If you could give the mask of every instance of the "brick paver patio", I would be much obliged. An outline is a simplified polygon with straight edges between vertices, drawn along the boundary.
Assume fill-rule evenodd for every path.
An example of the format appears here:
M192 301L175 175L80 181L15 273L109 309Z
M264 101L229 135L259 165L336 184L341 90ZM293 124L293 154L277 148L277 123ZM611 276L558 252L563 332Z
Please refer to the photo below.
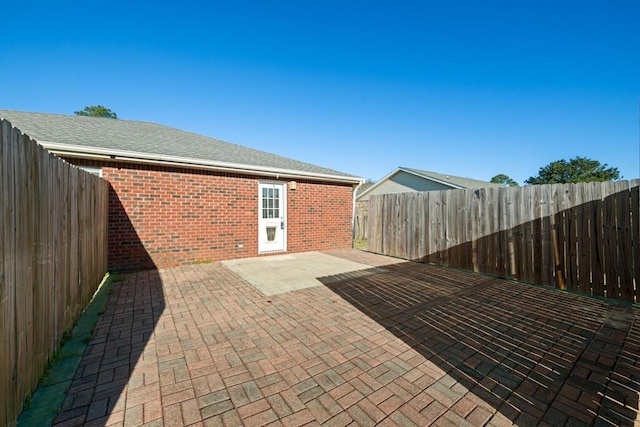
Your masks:
M267 297L219 263L132 273L116 284L57 418L56 425L286 425L550 425L636 425L640 387L640 309L483 276L416 263L399 263L366 275L361 272L323 279L328 285ZM384 266L386 258L358 251L335 251L330 254L374 266Z

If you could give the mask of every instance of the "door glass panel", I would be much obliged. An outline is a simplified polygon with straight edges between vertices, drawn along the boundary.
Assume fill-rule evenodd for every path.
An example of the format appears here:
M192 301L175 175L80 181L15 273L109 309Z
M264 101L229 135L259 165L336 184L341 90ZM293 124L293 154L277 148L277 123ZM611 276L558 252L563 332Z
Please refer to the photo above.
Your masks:
M280 205L279 201L280 195L279 189L267 188L262 188L262 218L266 219L279 218L280 214L279 209Z

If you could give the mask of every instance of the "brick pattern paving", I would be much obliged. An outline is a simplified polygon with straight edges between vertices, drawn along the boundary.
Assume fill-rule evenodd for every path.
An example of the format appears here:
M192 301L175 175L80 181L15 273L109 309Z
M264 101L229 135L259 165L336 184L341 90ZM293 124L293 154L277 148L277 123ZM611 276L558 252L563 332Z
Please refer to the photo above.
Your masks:
M640 309L422 264L404 263L387 265L387 258L356 251L332 251L328 253L384 269L373 274L350 274L325 279L326 285L267 298L219 263L131 273L115 286L58 417L55 425L193 425L220 426L247 425L457 425L636 425L640 387Z

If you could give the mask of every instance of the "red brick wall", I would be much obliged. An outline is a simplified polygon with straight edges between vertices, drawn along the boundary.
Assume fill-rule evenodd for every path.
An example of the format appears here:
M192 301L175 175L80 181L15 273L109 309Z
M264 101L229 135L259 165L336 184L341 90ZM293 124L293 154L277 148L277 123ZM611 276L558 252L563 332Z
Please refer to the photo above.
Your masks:
M118 163L100 163L69 159L71 163L102 167L103 177L111 183L109 222L109 269L127 271L192 263L258 256L257 235L258 201L258 177L193 170ZM309 181L296 181L295 190L287 186L287 252L298 252L351 247L352 186L347 184L331 184Z
M348 185L328 185L324 183L304 182L297 181L296 190L287 189L288 252L301 252L313 250L322 250L338 248L350 248L352 244L352 187Z

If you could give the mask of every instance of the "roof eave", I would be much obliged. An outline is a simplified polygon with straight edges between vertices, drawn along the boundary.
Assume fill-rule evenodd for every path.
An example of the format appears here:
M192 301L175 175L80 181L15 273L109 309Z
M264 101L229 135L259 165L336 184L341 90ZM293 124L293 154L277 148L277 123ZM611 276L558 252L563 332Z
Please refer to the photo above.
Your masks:
M356 199L360 199L371 192L385 181L395 174L399 171L401 170L401 168L397 168L382 178L377 182L368 188L366 189L360 194L356 197Z
M107 160L131 163L139 163L166 166L179 167L254 175L294 179L313 179L330 182L357 184L365 180L359 177L334 175L302 171L223 162L219 162L185 157L164 155L123 150L117 150L56 143L45 141L36 141L52 153L62 157L80 158L94 160Z

